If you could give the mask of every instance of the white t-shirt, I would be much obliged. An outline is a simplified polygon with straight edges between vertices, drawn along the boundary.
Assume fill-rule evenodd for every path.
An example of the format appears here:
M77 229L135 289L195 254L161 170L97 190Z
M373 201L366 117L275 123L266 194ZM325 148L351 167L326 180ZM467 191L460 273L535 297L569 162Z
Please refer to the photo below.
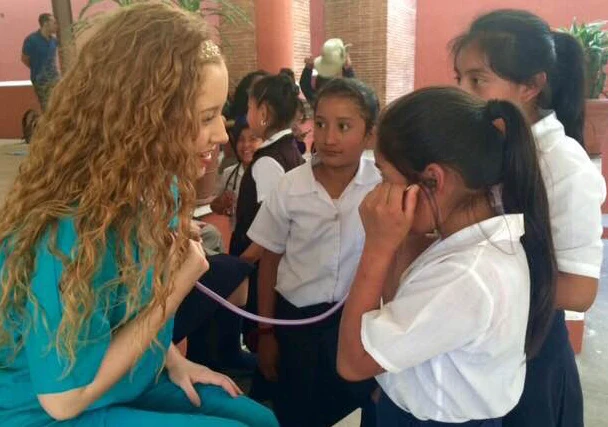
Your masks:
M358 209L365 195L381 182L380 174L372 161L361 159L357 173L338 200L332 200L326 190L315 178L312 169L317 160L311 160L286 174L276 189L262 205L248 233L250 239L270 251L284 255L281 260L278 269L276 290L291 303L299 307L339 301L349 292L361 255L365 237Z
M517 404L523 391L526 370L524 349L529 307L530 279L525 251L519 240L524 232L523 214L495 217L471 226L435 243L413 262L403 274L395 298L376 310L363 315L361 336L364 348L387 372L377 377L378 383L395 404L422 420L432 419L441 422L458 423L474 419L489 419L504 416Z
M601 237L603 232L601 206L606 196L606 188L604 178L577 141L565 135L564 127L557 119L555 113L550 113L532 126L539 154L539 161L548 196L551 227L559 271L599 279L603 255L603 247Z
M252 165L252 176L256 185L258 203L262 203L276 187L281 178L285 175L285 169L274 158L267 156L262 156ZM275 133L260 146L260 149L271 145L283 137L292 133L292 129L285 129L285 130Z

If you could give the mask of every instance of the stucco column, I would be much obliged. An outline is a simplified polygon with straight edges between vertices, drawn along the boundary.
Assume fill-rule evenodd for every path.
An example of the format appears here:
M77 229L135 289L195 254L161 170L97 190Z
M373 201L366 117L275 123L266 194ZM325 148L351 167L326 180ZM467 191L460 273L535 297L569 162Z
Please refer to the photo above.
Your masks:
M258 67L272 73L277 73L281 68L286 67L292 68L294 55L293 20L293 7L292 0L255 0L255 32Z

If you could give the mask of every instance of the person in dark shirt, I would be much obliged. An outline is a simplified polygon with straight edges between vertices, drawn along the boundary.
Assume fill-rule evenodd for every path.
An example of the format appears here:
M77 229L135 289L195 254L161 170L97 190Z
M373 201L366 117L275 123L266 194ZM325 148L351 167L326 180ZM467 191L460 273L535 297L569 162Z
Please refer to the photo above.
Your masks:
M337 77L356 78L352 65L348 49L350 45L345 45L341 39L329 39L324 43L321 54L318 58L309 57L305 59L305 66L301 73L300 82L300 88L310 105L314 104L315 93L319 91L324 84L333 78ZM318 74L313 85L313 69L317 69Z
M22 61L30 70L30 78L42 109L44 112L51 91L59 77L56 61L58 42L55 36L57 32L57 24L53 15L46 13L40 15L38 20L40 27L37 31L31 34L24 40L22 52Z

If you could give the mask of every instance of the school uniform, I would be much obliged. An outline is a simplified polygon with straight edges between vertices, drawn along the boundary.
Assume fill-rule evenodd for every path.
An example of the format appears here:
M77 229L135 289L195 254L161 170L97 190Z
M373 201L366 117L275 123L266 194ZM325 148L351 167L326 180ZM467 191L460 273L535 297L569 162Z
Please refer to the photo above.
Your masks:
M363 315L361 337L364 348L386 372L376 377L384 394L378 409L378 427L401 425L411 426L442 425L461 424L475 426L500 426L500 419L515 406L522 393L525 376L525 340L528 317L530 286L528 263L520 238L524 232L523 215L511 214L492 218L473 225L436 242L417 258L403 274L395 298L378 309Z
M558 269L561 272L595 278L599 278L603 254L601 205L606 195L605 183L601 174L578 142L566 135L563 126L557 119L555 113L549 111L545 117L532 126L539 156L540 165L548 196L550 220ZM526 382L522 399L517 406L503 421L505 426L583 427L583 398L579 375L570 343L563 310L557 310L552 326L540 352L528 365Z
M338 200L332 200L326 190L314 177L313 168L317 161L314 157L311 161L286 174L277 188L263 204L247 234L251 239L268 250L283 255L278 267L276 289L277 294L276 313L277 318L299 319L321 314L332 307L348 293L356 272L365 239L364 231L357 209L367 193L380 183L381 178L372 161L362 158L357 172ZM376 386L374 380L357 383L348 383L340 378L336 369L337 347L341 310L328 319L312 325L300 327L276 327L280 351L279 383L275 408L282 426L330 426L358 407L365 406Z
M243 175L237 202L235 231L232 236L230 254L239 255L250 245L251 241L247 236L247 231L253 222L262 202L274 189L283 175L292 169L304 163L303 159L295 143L291 129L286 129L275 134L263 143L253 156L252 162Z
M254 153L250 166L246 169L241 181L235 216L236 221L230 244L230 254L239 256L248 248L251 243L247 233L262 203L274 189L284 174L305 162L295 144L291 129L286 129L273 135L261 145L259 149ZM248 298L246 308L249 312L257 313L257 264L250 276ZM247 320L243 320L243 333L249 348L253 350L255 346L247 339L257 327L257 323ZM255 386L254 391L262 388Z

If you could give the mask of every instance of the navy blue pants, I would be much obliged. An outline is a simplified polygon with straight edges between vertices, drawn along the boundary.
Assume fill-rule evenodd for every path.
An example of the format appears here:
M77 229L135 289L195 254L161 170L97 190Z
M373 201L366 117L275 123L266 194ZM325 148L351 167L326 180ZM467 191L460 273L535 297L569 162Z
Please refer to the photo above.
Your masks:
M418 419L411 414L401 409L383 392L382 393L376 409L377 419L377 427L447 427L452 426L457 427L501 427L502 423L501 419L483 420L475 420L462 423L446 423L429 420L427 421L422 421ZM536 426L541 427L541 425Z
M274 406L275 411L282 427L330 427L356 409L363 408L361 425L366 427L375 425L375 407L370 396L378 386L374 379L358 382L347 382L338 375L336 365L339 328L342 310L326 319L313 325L293 327L275 327L279 348L279 381ZM320 304L299 308L293 305L277 294L276 313L277 318L292 319L299 319L318 315L330 309L334 304Z
M537 357L528 362L524 391L519 403L508 415L504 417L503 423L504 427L583 427L583 398L579 375L575 361L574 354L570 344L563 311L557 311L551 329Z

